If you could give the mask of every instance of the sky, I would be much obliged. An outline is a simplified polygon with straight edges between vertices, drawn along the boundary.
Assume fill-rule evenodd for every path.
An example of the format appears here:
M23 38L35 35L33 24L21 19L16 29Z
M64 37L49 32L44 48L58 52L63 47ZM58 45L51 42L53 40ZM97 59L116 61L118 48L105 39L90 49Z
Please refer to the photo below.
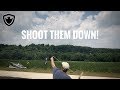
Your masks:
M82 46L86 46L94 48L119 48L120 50L120 11L0 11L0 44L9 44L24 45L22 46L28 45L32 43L37 44L41 44L60 45L69 45ZM99 31L99 35L97 40L87 40L83 39L71 40L49 40L51 39L44 40L36 39L35 41L34 39L30 40L24 40L20 37L22 36L21 33L22 30L88 30L86 29L93 30L97 30ZM10 26L5 25L4 21L3 20L3 15L5 15L6 14L11 14L15 15L15 19L14 23Z

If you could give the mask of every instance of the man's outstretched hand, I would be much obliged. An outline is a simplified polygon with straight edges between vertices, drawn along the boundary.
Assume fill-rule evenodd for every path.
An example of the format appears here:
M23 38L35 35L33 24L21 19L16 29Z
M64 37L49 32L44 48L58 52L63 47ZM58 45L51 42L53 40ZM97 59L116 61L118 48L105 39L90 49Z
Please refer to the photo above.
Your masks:
M53 56L49 59L52 60L54 61L54 56Z

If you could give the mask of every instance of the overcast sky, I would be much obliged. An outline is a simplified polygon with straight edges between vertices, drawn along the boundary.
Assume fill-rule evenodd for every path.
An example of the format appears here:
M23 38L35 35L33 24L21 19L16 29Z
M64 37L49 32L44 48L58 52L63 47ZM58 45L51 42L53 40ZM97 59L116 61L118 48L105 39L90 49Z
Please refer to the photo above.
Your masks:
M0 43L3 44L13 44L20 45L18 44L24 45L28 45L32 43L37 44L48 44L61 45L65 44L81 46L87 46L97 48L120 48L120 12L118 11L76 11L48 11L50 12L46 11L0 11ZM98 30L99 32L99 39L95 40L53 40L48 39L46 40L38 40L40 39L34 40L22 40L21 35L21 31L24 30L54 30L87 30L85 29L93 30ZM4 21L3 20L3 15L8 13L11 14L15 15L15 19L14 23L10 26L5 25Z

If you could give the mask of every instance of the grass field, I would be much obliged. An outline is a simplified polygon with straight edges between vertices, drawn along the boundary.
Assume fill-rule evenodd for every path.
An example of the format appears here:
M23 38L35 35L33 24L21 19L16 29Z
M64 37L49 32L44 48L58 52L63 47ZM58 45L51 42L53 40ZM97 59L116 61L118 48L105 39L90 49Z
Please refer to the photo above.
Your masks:
M67 72L70 74L77 74L77 75L81 73L82 72L84 72L84 75L88 75L101 76L107 76L120 77L120 62L89 62L73 61L68 61L70 65L70 70ZM15 70L19 71L23 71L38 72L42 72L51 73L52 71L52 69L50 65L50 61L49 60L47 64L45 64L45 61L39 60L0 60L0 70L11 70L15 71L13 70L17 71ZM8 67L10 62L14 62L18 63L18 62L22 64L26 67L28 68L26 69L11 69ZM58 61L54 62L56 63L56 66L60 68L61 66L60 62L56 62Z

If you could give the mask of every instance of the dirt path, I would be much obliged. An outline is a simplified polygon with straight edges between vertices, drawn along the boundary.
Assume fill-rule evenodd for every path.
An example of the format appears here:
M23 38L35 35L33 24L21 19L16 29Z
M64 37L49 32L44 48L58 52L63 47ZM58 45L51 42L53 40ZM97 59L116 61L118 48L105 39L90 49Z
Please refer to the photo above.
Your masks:
M30 72L26 72L12 71L8 71L0 70L0 77L10 77L21 78L34 79L52 79L52 74L48 73L38 73ZM120 78L107 77L103 77L91 76L82 76L81 79L120 79ZM70 75L72 79L78 79L79 75Z

